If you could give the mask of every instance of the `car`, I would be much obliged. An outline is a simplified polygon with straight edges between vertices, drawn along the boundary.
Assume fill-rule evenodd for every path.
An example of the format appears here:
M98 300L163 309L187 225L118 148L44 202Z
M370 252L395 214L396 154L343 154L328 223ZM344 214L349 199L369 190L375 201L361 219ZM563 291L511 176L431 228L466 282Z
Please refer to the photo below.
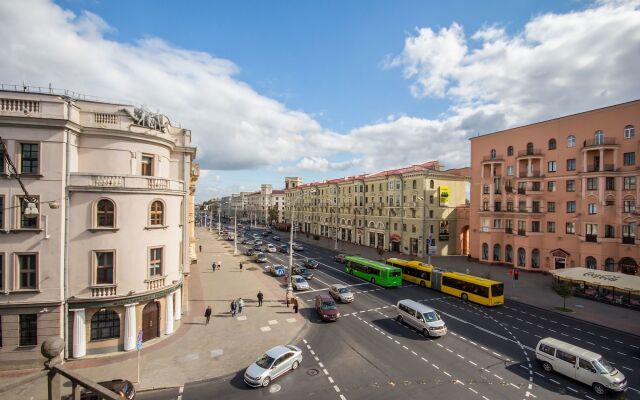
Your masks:
M256 241L255 239L255 244L258 245L263 245L264 243L262 240L258 239Z
M250 256L250 257L254 256L256 252L255 251L253 248L250 248L245 251L245 255Z
M295 275L299 275L308 280L312 279L313 275L313 273L307 268L296 265L296 266L293 267L293 274Z
M283 253L288 254L289 250L289 246L285 244L281 245L280 244L277 248L279 252Z
M136 393L135 389L133 385L130 381L121 379L114 379L116 380L98 382L98 384L115 393L119 395L121 398L131 400L135 399ZM102 397L90 390L83 390L80 394L80 400L98 400ZM69 400L73 399L73 395L70 395L64 399Z
M254 234L251 236L255 239L253 240L257 240L260 239L260 235L256 234Z
M303 263L304 266L311 269L317 269L319 265L319 262L316 260L308 258L306 258Z
M292 285L294 289L295 290L300 291L304 290L308 290L311 288L306 280L306 279L298 275L293 275L292 278Z
M342 253L341 253L334 256L334 261L335 261L339 263L344 263L346 255Z
M258 251L262 251L262 246L259 244L254 244L253 246L253 250Z
M304 247L302 245L295 243L293 243L292 248L295 251L304 251Z
M273 253L277 252L277 251L276 247L272 244L268 244L264 247L266 247L265 251L271 253Z
M246 245L251 245L253 244L253 240L246 238L241 241L241 244Z
M267 262L267 259L265 254L261 252L257 252L254 256L254 262L258 263L262 263Z
M337 306L335 302L332 297L326 294L321 294L316 296L316 300L315 305L316 310L320 316L324 321L336 321L340 316Z
M335 284L330 286L329 293L333 298L338 300L343 303L350 303L354 301L354 295L348 287L344 285L340 284Z
M280 241L281 239L279 236L275 235L273 235L272 238L272 240L276 241Z
M405 323L412 326L420 332L426 337L435 337L444 336L447 332L447 328L444 322L436 311L430 307L409 299L399 300L396 306L397 314L396 320L400 323Z
M228 234L226 238L227 241L234 241L235 239L235 235L233 234Z
M269 235L270 234L269 231L264 231L266 232L262 232L262 236L265 237Z
M245 371L244 378L245 383L252 387L266 387L276 378L289 371L297 369L303 360L301 348L291 345L280 345L270 349L255 362L250 365Z
M286 269L283 265L279 264L278 265L274 265L269 268L269 273L270 271L271 275L278 277L284 276L286 273Z
M269 234L273 234L273 230L272 229L268 229L266 232Z

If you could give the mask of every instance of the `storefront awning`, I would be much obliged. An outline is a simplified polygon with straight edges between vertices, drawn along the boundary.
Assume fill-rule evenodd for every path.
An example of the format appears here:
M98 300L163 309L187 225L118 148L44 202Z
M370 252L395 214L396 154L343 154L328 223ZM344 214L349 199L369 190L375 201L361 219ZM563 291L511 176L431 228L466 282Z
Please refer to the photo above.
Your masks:
M621 273L604 271L591 269L580 267L565 269L550 271L556 278L573 281L581 281L591 285L611 287L622 290L636 292L640 292L640 277Z
M390 241L395 242L400 242L401 240L401 239L400 235L396 234L391 234L390 237Z

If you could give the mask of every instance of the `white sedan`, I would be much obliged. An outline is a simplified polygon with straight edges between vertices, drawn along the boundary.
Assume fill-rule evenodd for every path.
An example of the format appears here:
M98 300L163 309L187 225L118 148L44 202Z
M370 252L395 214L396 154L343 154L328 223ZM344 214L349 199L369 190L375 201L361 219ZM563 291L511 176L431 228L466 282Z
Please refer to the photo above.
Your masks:
M299 275L293 275L292 278L292 285L295 290L300 291L304 290L308 290L311 288L310 287L306 279Z
M280 345L269 350L256 361L247 368L244 375L244 380L249 386L256 387L268 387L272 380L291 370L296 370L302 361L302 353L300 348L292 345Z

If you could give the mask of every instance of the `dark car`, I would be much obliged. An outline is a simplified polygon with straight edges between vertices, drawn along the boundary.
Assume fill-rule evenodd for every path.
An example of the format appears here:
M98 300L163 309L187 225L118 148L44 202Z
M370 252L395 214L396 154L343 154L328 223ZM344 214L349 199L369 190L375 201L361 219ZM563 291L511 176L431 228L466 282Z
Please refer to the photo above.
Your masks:
M267 232L269 234L273 234L273 231L270 229L268 229Z
M295 275L299 275L303 277L307 280L309 280L313 277L313 273L307 268L299 266L294 266L293 269L293 274Z
M246 238L241 241L241 244L247 245L251 245L253 244L253 240L249 239L250 238Z
M282 253L288 254L289 250L289 246L285 244L277 246L278 251Z
M245 251L245 255L249 256L253 256L255 254L255 250L251 248L250 248Z
M98 382L98 384L117 394L123 398L131 400L135 399L136 392L134 387L132 383L127 380L117 379L115 380ZM90 390L83 390L80 395L80 400L98 400L102 397ZM70 400L74 397L71 395L65 399Z
M335 261L340 263L344 263L346 255L341 253L336 255L335 254L334 259Z
M320 316L324 321L336 321L340 316L337 306L335 302L331 296L327 294L321 294L316 297L316 310Z
M313 259L308 258L306 259L305 259L303 263L304 267L306 267L312 269L317 269L319 265L319 262Z
M269 231L266 231L262 233L262 236L266 236L265 237L269 235L270 234Z
M275 235L273 235L272 238L272 240L276 241L280 241L281 239L279 236Z
M253 249L256 251L261 251L262 249L262 245L260 244L254 244Z

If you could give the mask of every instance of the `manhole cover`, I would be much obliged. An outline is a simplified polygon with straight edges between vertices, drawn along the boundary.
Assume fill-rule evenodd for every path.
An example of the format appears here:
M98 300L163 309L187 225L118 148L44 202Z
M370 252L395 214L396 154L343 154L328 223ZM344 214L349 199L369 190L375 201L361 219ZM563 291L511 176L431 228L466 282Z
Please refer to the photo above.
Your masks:
M281 390L281 386L277 384L273 384L269 386L269 393L276 393L280 391Z
M315 368L312 368L307 370L307 374L310 376L314 376L319 374L320 371L319 370Z

